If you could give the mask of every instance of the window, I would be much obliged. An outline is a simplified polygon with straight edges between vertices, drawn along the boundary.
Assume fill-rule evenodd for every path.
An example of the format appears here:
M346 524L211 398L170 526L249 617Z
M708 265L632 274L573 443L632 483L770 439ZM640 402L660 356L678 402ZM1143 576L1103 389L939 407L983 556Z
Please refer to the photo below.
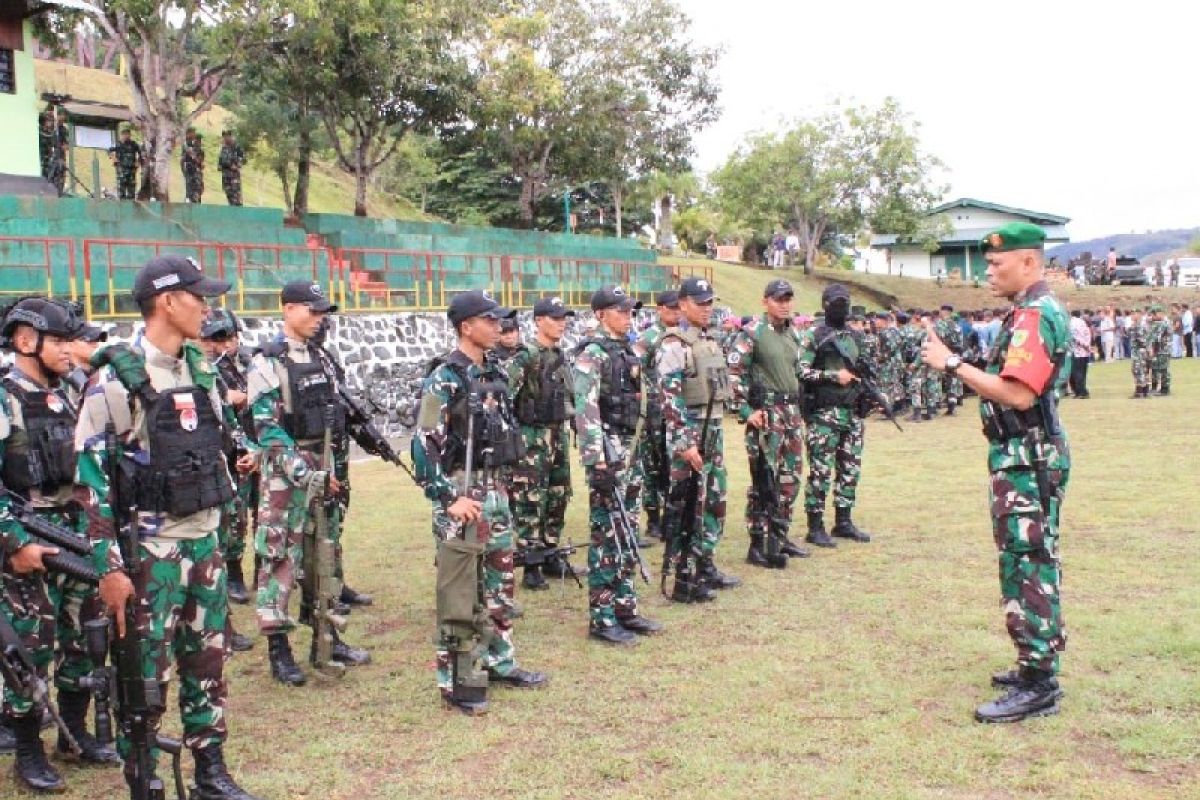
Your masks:
M4 93L15 94L16 90L15 59L13 50L9 49L0 49L0 93Z

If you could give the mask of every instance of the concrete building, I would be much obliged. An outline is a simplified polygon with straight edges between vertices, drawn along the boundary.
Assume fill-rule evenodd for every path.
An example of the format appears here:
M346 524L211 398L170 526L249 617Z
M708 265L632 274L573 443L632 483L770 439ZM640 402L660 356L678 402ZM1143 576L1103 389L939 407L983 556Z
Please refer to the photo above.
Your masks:
M0 191L13 191L23 186L27 191L45 183L41 178L38 139L38 121L39 105L35 83L30 24L24 2L0 3L0 119L5 120L0 127Z
M1066 226L1070 220L1066 217L962 197L930 209L929 216L943 219L939 226L949 232L938 239L938 247L932 254L920 244L903 240L895 234L880 233L872 235L870 249L862 253L856 261L856 270L865 272L931 279L941 276L949 277L955 270L964 281L984 277L986 266L979 244L980 239L989 231L1008 222L1023 221L1043 226L1047 233L1047 245L1069 242Z

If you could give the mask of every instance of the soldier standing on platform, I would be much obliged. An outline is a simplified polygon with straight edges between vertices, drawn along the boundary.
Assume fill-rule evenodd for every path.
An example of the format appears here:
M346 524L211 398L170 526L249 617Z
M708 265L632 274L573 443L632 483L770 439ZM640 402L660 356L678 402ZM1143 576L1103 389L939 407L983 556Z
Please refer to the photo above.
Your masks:
M119 200L134 200L137 187L137 170L145 166L145 158L141 145L133 141L130 129L126 126L121 130L118 144L113 147L108 151L116 172Z
M181 155L181 167L185 182L185 198L190 203L201 203L204 190L204 174L205 158L202 137L194 128L188 128L185 135L185 139Z
M222 186L229 206L239 206L243 205L241 175L241 169L248 162L243 148L237 143L232 130L224 130L222 134L223 142L219 153L218 166L222 176Z

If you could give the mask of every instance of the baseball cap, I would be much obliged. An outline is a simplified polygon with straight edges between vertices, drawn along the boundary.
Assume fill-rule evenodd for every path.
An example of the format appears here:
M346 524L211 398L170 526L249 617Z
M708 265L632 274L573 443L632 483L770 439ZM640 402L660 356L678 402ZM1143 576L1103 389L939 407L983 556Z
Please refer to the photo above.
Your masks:
M108 333L103 327L89 323L85 323L80 332L78 338L83 341L90 343L102 343L107 341Z
M603 287L592 294L591 301L591 308L595 311L618 307L624 310L638 310L642 308L642 303L629 296L627 292L619 285Z
M293 304L303 304L308 306L311 311L318 312L336 312L338 307L326 298L321 287L318 283L310 281L291 281L282 288L280 298L282 305Z
M775 299L785 296L794 296L794 290L792 286L788 281L781 279L776 279L769 282L765 287L763 296Z
M455 324L477 316L486 316L496 319L505 319L516 316L516 311L501 306L485 292L481 290L470 290L456 295L451 301L447 311L447 315L450 321Z
M682 282L679 292L680 298L687 297L699 302L707 302L715 299L715 295L712 284L707 279L695 277L689 277Z
M822 294L822 305L826 305L836 300L843 299L849 302L850 298L850 293L846 286L839 283L833 283L826 287Z
M575 316L576 312L572 310L565 305L560 297L556 296L540 298L533 308L533 317L546 316L555 319L562 319L568 316Z
M194 259L178 255L169 254L157 256L149 260L138 272L135 278L132 295L136 302L140 302L168 291L183 290L200 297L217 297L227 292L231 287L230 283L205 277Z
M662 307L677 308L679 301L679 290L670 289L659 293L656 297L656 305Z

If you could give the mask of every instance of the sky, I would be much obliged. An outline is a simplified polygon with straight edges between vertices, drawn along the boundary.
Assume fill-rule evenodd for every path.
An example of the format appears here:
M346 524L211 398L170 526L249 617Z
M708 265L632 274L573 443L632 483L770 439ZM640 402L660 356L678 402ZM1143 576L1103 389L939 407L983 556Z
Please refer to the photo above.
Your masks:
M873 104L893 95L917 123L925 149L946 164L947 199L968 197L1070 217L1069 234L1076 241L1104 235L1200 225L1200 93L1196 92L1200 69L1200 8L1189 3L1052 0L860 2L853 0L677 0L692 19L695 40L725 48L718 74L722 89L722 118L697 136L696 169L705 173L721 165L750 132L780 129L788 120L823 112L837 99Z

